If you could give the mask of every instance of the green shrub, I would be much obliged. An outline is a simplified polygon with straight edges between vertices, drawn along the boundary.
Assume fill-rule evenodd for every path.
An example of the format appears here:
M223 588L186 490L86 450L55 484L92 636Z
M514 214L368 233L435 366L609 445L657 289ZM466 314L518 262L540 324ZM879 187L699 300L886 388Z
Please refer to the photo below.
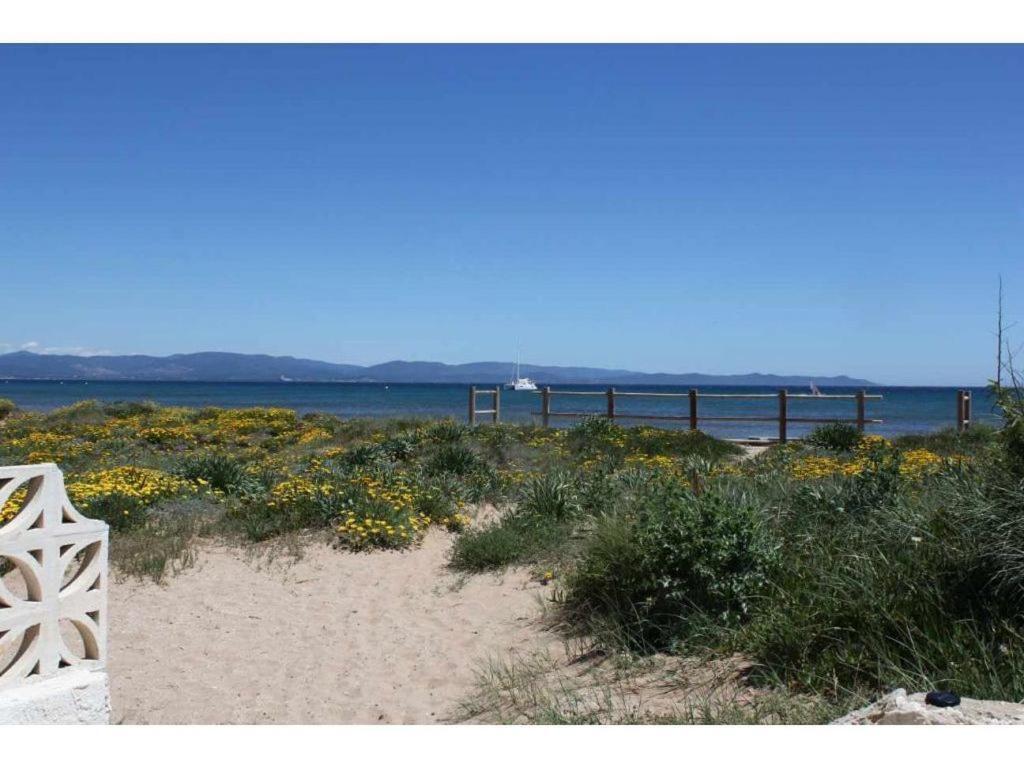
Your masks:
M434 422L425 430L425 436L428 441L439 444L460 442L471 431L469 426L464 424L458 423L451 419L446 419Z
M649 455L669 455L701 458L711 461L715 461L743 455L743 449L737 445L711 436L699 430L686 430L658 429L647 427L632 427L625 431L627 449L632 453L641 453Z
M423 470L429 475L437 475L449 473L459 476L467 475L480 467L482 462L470 447L454 441L438 446L427 459Z
M857 428L850 424L840 422L818 425L808 434L804 442L826 450L841 452L850 452L860 443L861 434Z
M565 431L565 443L573 452L586 454L608 450L614 448L622 448L625 444L625 429L611 420L600 416L589 416L574 424Z
M748 616L751 599L763 591L769 570L776 556L776 545L761 516L751 505L710 492L697 496L680 481L663 479L630 503L628 510L601 518L567 584L566 606L575 618L589 624L595 619L615 626L630 643L643 648L670 648L710 618L722 626L733 626Z
M391 460L388 450L382 443L365 443L354 446L339 457L336 462L344 466L370 468L384 464Z
M414 457L418 447L418 442L410 433L406 432L388 438L380 443L380 449L391 461L400 462L407 461Z
M177 467L177 474L188 480L201 482L208 485L211 489L229 493L245 483L247 479L244 463L232 456L224 453L215 452L189 456L183 459Z
M950 428L923 434L901 435L893 439L893 445L902 450L924 449L942 455L974 455L996 444L999 432L993 427L985 424L975 424L963 432Z
M133 416L150 415L159 411L162 406L152 401L132 402L134 401L116 401L111 403L107 403L102 406L103 413L108 416L116 418L124 418Z
M106 418L104 413L102 404L96 400L84 400L52 410L44 416L43 421L48 424L66 426L84 424L95 424L100 423Z
M332 414L316 412L310 412L302 415L300 420L304 426L322 429L334 435L343 430L343 422L336 416Z
M9 399L4 398L0 398L0 419L6 418L9 415L16 409L15 403Z

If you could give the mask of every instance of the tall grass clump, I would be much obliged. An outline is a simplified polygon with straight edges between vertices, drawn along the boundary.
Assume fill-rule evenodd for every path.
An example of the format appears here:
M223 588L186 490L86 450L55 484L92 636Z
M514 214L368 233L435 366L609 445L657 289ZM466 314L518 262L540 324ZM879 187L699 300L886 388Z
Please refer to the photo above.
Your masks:
M567 556L565 550L579 520L581 512L577 482L575 477L563 471L554 470L529 479L520 490L514 508L497 521L479 529L468 530L459 537L454 546L451 563L455 569L470 571L482 571L501 568L511 565L562 559Z
M134 528L121 531L110 539L110 562L122 575L159 582L192 566L196 558L196 543L199 538L213 534L219 514L216 505L204 499L183 499L166 502L156 506L143 522Z
M993 503L970 479L947 476L928 479L926 490L894 494L887 503L846 518L809 513L803 525L794 514L784 528L784 554L772 575L771 587L755 601L754 620L742 633L741 645L763 664L760 671L772 679L832 692L862 688L951 688L975 697L1020 699L1024 694L1020 613L1023 582L1014 555L1024 543L1019 514Z
M5 418L15 411L16 407L14 402L6 398L0 398L0 420Z

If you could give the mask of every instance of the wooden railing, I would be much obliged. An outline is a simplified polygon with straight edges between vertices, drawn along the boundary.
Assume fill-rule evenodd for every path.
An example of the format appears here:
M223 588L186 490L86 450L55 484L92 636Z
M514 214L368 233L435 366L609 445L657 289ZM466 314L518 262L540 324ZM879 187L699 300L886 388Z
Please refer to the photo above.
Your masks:
M496 385L493 389L479 389L472 385L469 390L468 413L468 421L471 426L477 424L477 416L490 414L492 417L492 422L496 424L500 421L500 386ZM492 396L492 407L489 409L477 409L477 396L489 394Z
M541 410L533 414L541 416L543 425L549 427L551 418L575 418L602 416L611 419L681 421L688 422L689 429L696 430L701 422L733 422L737 423L774 422L778 423L778 438L781 443L788 440L787 425L791 423L854 423L859 431L864 431L866 425L882 423L882 419L869 419L866 415L866 401L883 399L881 395L868 395L863 389L854 394L838 395L790 394L783 388L776 394L702 393L692 388L687 393L619 391L609 387L605 392L589 391L553 390L547 386L538 391L541 398ZM774 416L744 415L701 415L698 410L698 402L702 399L759 400L776 400L778 405L778 414ZM832 400L853 400L856 406L855 418L818 418L794 417L789 415L789 401L795 399ZM676 398L688 400L688 412L674 415L668 414L625 413L618 410L616 401L622 398ZM563 397L602 397L606 399L606 412L557 411L552 409L552 398L556 395Z

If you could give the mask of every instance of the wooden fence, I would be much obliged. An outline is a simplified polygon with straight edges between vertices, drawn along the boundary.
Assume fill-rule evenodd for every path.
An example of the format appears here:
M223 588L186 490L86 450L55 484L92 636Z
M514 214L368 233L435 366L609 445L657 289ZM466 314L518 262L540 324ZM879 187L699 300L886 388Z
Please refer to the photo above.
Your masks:
M541 416L544 426L550 426L551 418L580 418L592 416L602 416L612 419L687 421L690 430L696 430L701 422L729 422L740 423L773 422L778 424L778 440L787 442L787 425L793 423L852 423L862 432L867 424L881 424L884 420L866 417L866 401L881 400L883 395L868 395L863 389L854 394L838 395L789 394L784 388L776 394L701 393L696 388L685 392L637 392L619 391L612 387L602 391L553 390L548 386L536 392L541 398L541 410L531 414ZM778 414L771 416L749 415L729 415L723 416L701 415L698 409L699 399L764 400L775 400L778 404ZM851 418L816 418L794 417L789 415L789 401L802 399L823 400L850 400L855 402L855 416ZM619 410L617 401L622 398L675 398L688 400L688 411L676 414L660 414L626 413ZM468 420L471 425L477 424L477 416L490 415L493 423L500 422L500 385L490 389L479 389L472 385L469 390ZM606 399L605 412L583 411L557 411L552 409L552 399L555 395L562 397L598 397ZM956 430L962 433L972 425L972 392L962 388L956 392ZM491 409L477 409L478 395L491 395Z
M497 424L500 420L500 394L501 390L500 386L496 386L492 389L479 389L472 385L469 390L468 413L468 421L471 426L477 424L477 415L491 415L493 423ZM492 407L489 409L477 409L477 396L490 394L492 399Z
M882 395L868 395L863 389L855 394L843 395L790 394L783 388L776 394L701 393L694 388L685 393L619 391L609 387L605 392L589 391L552 390L546 386L540 391L541 401L541 411L534 414L541 416L544 426L549 426L551 418L577 418L589 416L604 416L611 419L681 421L688 422L689 429L696 430L701 422L730 422L739 423L774 422L778 424L778 438L781 443L788 440L787 425L793 423L853 423L862 432L867 424L883 423L881 419L869 419L866 415L866 400L881 400ZM773 400L777 402L778 414L773 416L747 415L700 415L698 405L700 399L735 400ZM790 401L795 399L832 400L848 400L856 402L856 414L854 418L814 418L790 416L788 409ZM619 410L617 401L622 398L669 398L686 399L688 403L688 412L675 415L663 414L628 413ZM557 411L552 409L552 399L555 395L562 397L601 397L606 399L606 409L604 413L572 411Z

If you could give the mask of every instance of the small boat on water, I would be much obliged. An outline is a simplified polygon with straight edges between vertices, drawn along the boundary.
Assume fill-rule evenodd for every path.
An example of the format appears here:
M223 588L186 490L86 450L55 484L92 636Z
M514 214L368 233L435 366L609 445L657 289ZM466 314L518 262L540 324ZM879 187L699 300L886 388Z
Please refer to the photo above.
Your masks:
M822 396L822 392L820 390L813 381L809 382L811 393L814 396Z
M519 354L517 350L517 356L512 378L504 385L505 389L520 391L536 391L538 388L535 382L531 379L527 377L522 377L520 373L520 363Z

